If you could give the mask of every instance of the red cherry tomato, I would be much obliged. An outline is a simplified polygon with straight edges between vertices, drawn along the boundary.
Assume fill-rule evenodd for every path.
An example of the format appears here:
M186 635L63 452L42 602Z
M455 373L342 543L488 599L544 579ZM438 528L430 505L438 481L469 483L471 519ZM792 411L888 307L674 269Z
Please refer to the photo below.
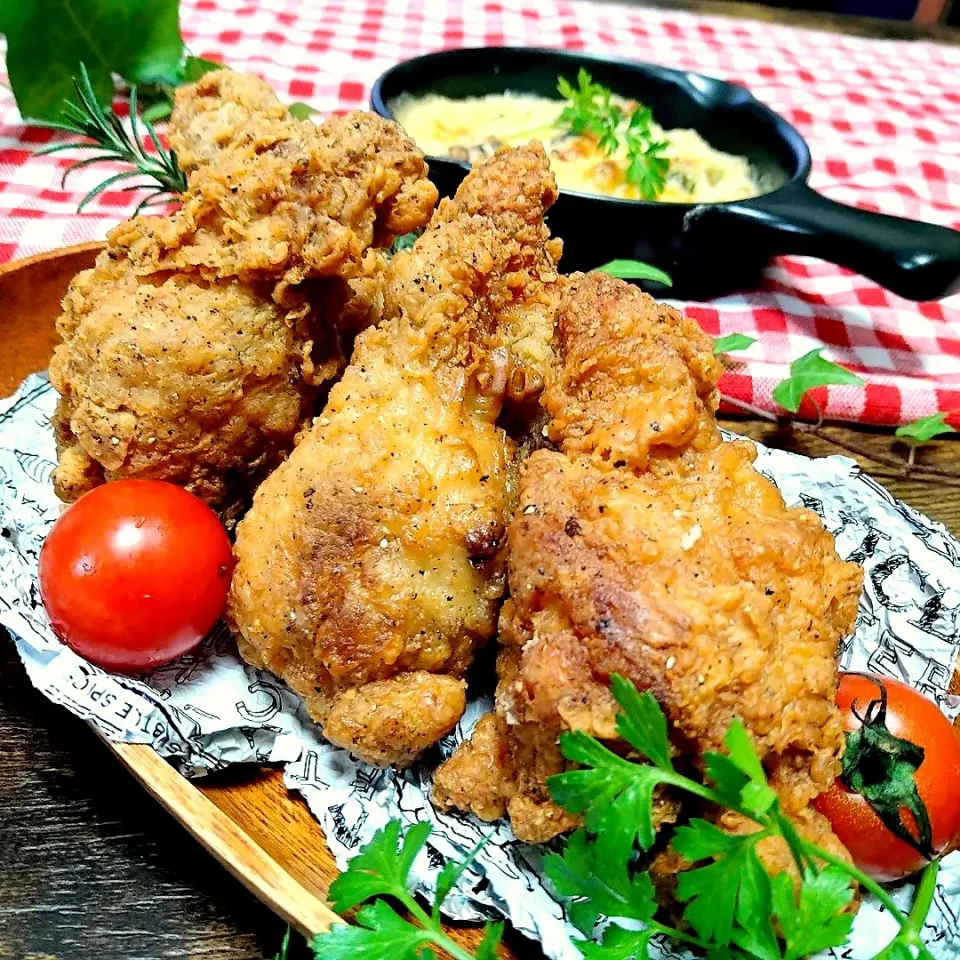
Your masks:
M887 705L885 722L890 734L924 748L923 759L914 775L917 791L926 808L931 824L931 845L936 853L942 853L960 833L960 735L934 703L909 686L886 677L852 673L842 675L836 701L845 718L846 730L852 732L859 729L870 703L879 699L882 684L886 691ZM815 807L830 820L835 833L851 854L857 866L876 879L884 882L901 879L923 868L928 861L923 855L890 832L862 795L851 791L839 778L832 787L815 800ZM901 807L901 815L910 835L917 837L916 823L907 809Z
M56 634L78 654L106 668L132 673L164 664L192 648L208 633L223 611L233 566L230 542L216 514L202 501L174 484L153 480L121 480L95 488L69 507L53 525L40 551L39 568L41 597Z

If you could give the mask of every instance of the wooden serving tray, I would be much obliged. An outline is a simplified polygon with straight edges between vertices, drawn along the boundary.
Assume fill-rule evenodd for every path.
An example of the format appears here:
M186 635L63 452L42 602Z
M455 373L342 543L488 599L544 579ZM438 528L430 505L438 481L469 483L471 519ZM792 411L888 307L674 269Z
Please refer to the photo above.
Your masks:
M162 805L216 858L274 912L307 936L324 930L339 919L324 902L328 889L338 871L321 829L300 797L288 793L278 768L250 766L232 767L229 778L213 775L193 782L183 778L149 746L107 743L110 750ZM0 398L11 394L27 374L45 369L58 338L54 326L62 296L75 273L91 265L102 244L91 243L65 248L0 266ZM838 427L836 444L806 434L783 435L775 425L737 420L736 430L776 446L788 446L806 454L848 453L851 441L881 457L871 471L894 493L955 529L960 529L960 487L931 478L909 477L881 465L891 442L888 434ZM509 930L497 954L504 960L535 960L543 955L535 945ZM931 453L937 466L955 468L960 465L960 442L947 442ZM454 939L472 950L481 938L477 927L449 924L448 929ZM954 675L951 690L960 693L960 670Z
M339 920L324 901L328 890L338 871L320 826L300 797L287 792L279 767L233 766L228 777L214 776L188 781L148 745L105 742L108 747L142 784L213 856L274 912L309 938ZM73 275L91 265L104 244L86 243L0 265L0 397L9 396L28 374L45 369L58 338L54 328L61 300ZM498 954L505 960L543 956L533 944L516 935L508 935ZM478 927L452 924L447 927L452 937L469 949L475 948L481 937Z

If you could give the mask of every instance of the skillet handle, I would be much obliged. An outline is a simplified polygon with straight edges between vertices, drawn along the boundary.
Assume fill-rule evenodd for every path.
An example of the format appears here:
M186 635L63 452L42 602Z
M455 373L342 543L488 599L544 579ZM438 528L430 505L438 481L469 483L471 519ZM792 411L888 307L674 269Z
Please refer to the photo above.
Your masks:
M761 197L737 202L697 207L686 216L685 231L697 235L707 226L707 234L724 250L722 238L715 233L722 222L737 235L740 228L747 228L746 243L764 245L768 254L797 254L814 256L853 269L903 297L919 301L940 299L960 290L960 232L942 226L865 211L830 200L802 183L794 183ZM703 237L698 245L704 251Z

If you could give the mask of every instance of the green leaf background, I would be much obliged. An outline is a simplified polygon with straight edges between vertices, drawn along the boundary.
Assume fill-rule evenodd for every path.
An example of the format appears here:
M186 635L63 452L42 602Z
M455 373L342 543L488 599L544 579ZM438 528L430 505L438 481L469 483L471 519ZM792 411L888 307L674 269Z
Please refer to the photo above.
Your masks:
M730 352L747 350L757 339L742 333L736 332L720 337L714 339L713 352L715 356Z
M133 83L175 83L184 52L179 26L178 0L0 0L0 29L7 37L7 73L23 118L58 120L63 100L73 94L72 78L79 75L80 62L85 63L96 95L104 105L113 98L113 73Z

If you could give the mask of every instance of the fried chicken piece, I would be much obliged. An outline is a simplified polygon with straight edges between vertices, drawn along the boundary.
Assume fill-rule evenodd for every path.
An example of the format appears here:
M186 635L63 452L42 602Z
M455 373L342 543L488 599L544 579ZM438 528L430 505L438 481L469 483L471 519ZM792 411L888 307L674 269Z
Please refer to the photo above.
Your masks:
M673 724L675 744L694 754L721 747L724 733L735 716L745 724L788 810L801 810L836 778L843 741L842 721L834 703L837 644L853 623L861 582L861 569L838 559L832 539L813 512L785 507L777 489L752 467L754 452L749 443L722 443L698 456L695 468L664 476L604 470L589 460L541 450L525 464L520 498L523 509L509 528L511 600L502 617L502 641L521 646L517 679L501 690L498 700L504 713L613 739L616 706L609 691L609 676L616 672L655 694Z
M338 695L324 723L324 732L330 740L343 746L377 766L409 766L426 749L449 732L451 716L461 717L466 705L466 683L455 677L418 670L399 674L387 680L370 682L358 687L346 689Z
M224 69L206 74L194 83L177 88L174 97L174 107L166 134L171 148L176 153L181 169L188 175L203 167L219 161L227 150L244 149L244 155L251 158L261 150L270 147L286 136L290 136L297 123L269 85L260 78Z
M548 430L561 452L535 451L523 467L518 510L508 531L510 597L501 613L496 708L514 755L531 735L554 748L560 731L577 728L607 741L617 740L610 676L617 672L655 695L669 717L674 748L693 757L720 746L728 725L736 716L745 724L787 812L801 822L816 819L808 805L837 775L844 730L835 703L837 643L853 624L863 574L856 565L839 560L832 539L813 512L786 507L777 489L754 469L751 444L722 442L713 417L718 370L707 338L671 309L618 281L594 274L572 280L561 304L554 343L558 369L542 399L551 416ZM544 784L532 788L504 766L515 781L498 787L510 800L511 824L518 837L544 839ZM437 773L435 797L442 805L465 803L448 784L453 772L467 783L491 767L482 744L472 744ZM535 820L513 812L514 800L525 796L537 803Z
M356 112L315 125L310 120L283 124L268 123L255 153L243 147L223 151L214 164L202 166L192 175L181 208L169 217L139 217L118 227L110 235L111 242L124 250L143 273L190 269L208 278L277 281L276 299L282 303L285 289L311 277L349 278L359 273L362 257L370 246L388 246L396 236L418 229L427 222L437 200L437 190L427 178L425 158L397 124L370 113Z
M395 124L365 113L331 120L319 127L281 116L276 99L262 82L223 70L179 91L172 123L175 138L193 172L181 209L169 217L139 217L115 228L95 269L78 276L67 294L59 327L64 342L55 352L50 374L62 397L54 418L60 462L54 481L59 496L72 500L104 480L135 476L163 478L181 483L230 516L239 511L260 479L291 447L322 385L344 369L341 335L350 336L362 325L363 297L377 297L375 278L383 259L367 248L426 222L436 198L422 154ZM216 157L203 145L213 136ZM348 278L355 278L358 290L347 290Z
M501 319L538 309L544 295L540 272L553 271L542 214L557 194L542 148L506 151L470 173L456 199L442 203L430 227L411 250L394 256L383 277L383 322L358 336L351 363L310 432L281 467L263 483L237 533L235 569L227 612L245 659L280 675L300 694L328 737L370 763L405 765L454 726L464 708L462 679L477 646L493 633L503 585L502 541L516 498L515 447L495 423L506 387L509 347L499 335Z
M470 736L435 773L431 796L434 806L445 812L455 809L466 811L490 822L508 814L517 837L528 843L542 843L582 825L582 818L565 810L550 799L546 784L548 777L566 771L567 764L559 748L556 729L535 721L511 725L498 713L489 713L480 718ZM658 785L653 794L652 815L655 829L663 824L676 822L680 807L676 795Z
M545 787L547 777L564 771L567 767L556 742L556 734L537 724L522 724L522 733L495 712L481 717L471 735L436 772L431 797L436 807L443 811L458 809L470 812L487 821L499 819L509 812L513 825L521 825L522 839L532 843L544 842L579 825L580 818L565 811L550 800Z
M543 406L550 418L547 435L569 455L589 454L606 464L638 471L647 469L651 457L676 457L694 442L702 429L708 442L717 430L712 416L717 404L716 384L723 369L712 353L712 343L695 322L670 306L658 303L635 287L599 273L571 278L557 324L553 346L558 358L557 371L543 397Z
M494 821L505 816L509 799L514 790L518 772L514 763L511 737L505 720L496 713L486 713L478 720L468 740L464 741L447 762L440 767L435 775L432 794L433 803L442 811L457 809L471 813L486 821Z
M60 462L53 479L58 497L71 502L97 484L122 477L155 478L177 483L228 513L236 512L230 498L251 487L279 462L310 409L316 386L333 374L339 365L336 343L316 342L324 330L305 301L287 310L271 301L268 290L233 281L211 282L186 274L140 278L124 258L108 250L99 256L95 267L76 276L69 289L56 327L63 341L55 350L49 369L51 382L61 395L54 418Z

